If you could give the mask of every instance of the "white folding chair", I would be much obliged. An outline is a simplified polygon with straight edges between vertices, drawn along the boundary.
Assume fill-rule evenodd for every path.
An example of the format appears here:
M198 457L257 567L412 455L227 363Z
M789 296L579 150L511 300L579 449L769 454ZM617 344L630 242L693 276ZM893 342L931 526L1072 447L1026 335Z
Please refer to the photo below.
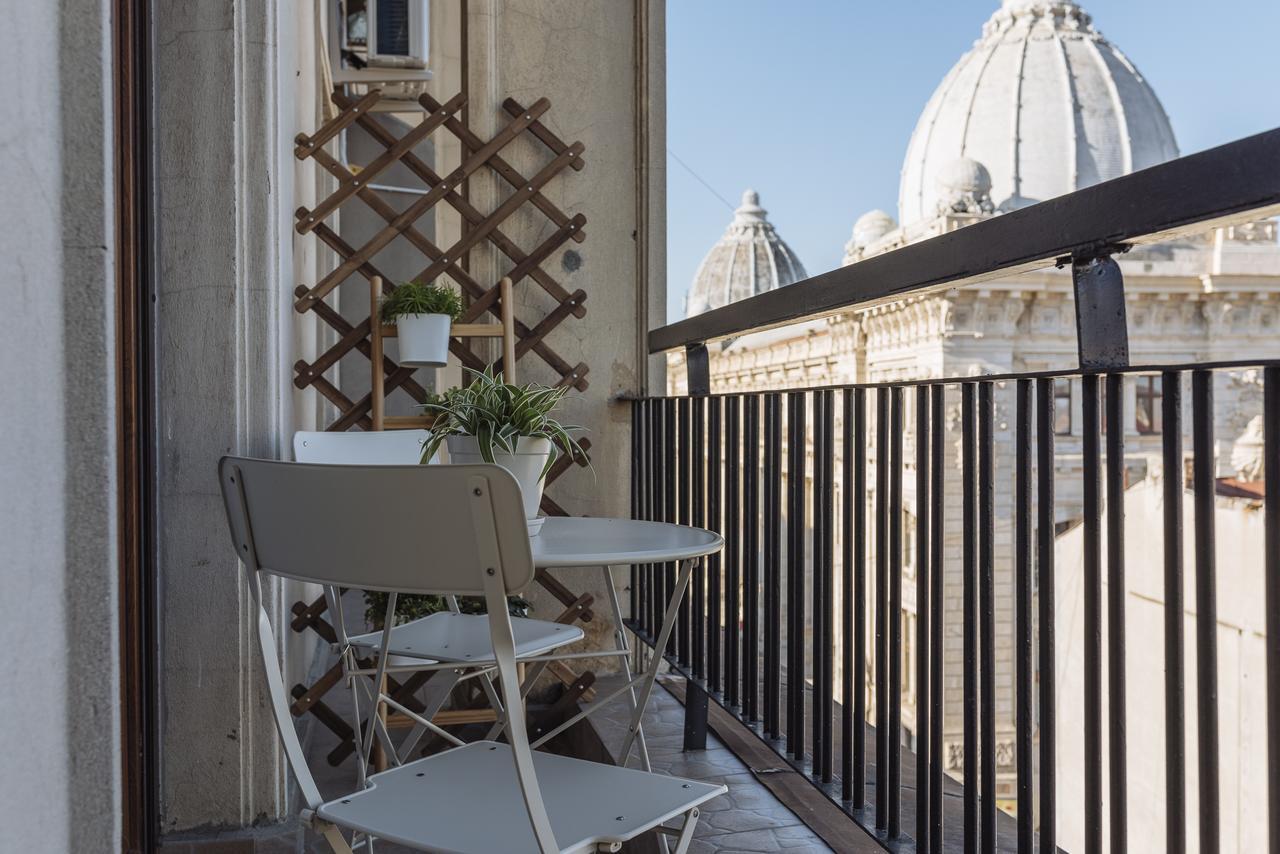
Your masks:
M425 707L417 716L429 720L443 707L454 687L465 678L478 677L498 717L494 732L502 725L504 709L492 685L491 673L494 660L486 616L461 614L455 596L445 597L449 609L395 627L391 633L390 664L399 676L440 663L452 663L454 667L444 668L429 681L425 690ZM423 430L353 432L296 432L293 443L295 460L303 463L374 466L418 464L430 432ZM348 636L340 607L341 589L326 585L325 592L338 639L337 648L344 664L344 674L352 685L355 727L359 731L362 712L357 692L375 684L354 677L371 674L355 664L356 656L378 651L381 632ZM585 633L577 626L529 618L512 621L517 659L543 656L555 649L581 640ZM394 760L407 758L428 730L418 721L394 752ZM363 762L358 759L361 780L368 771ZM384 740L384 749L392 750L389 738Z
M653 828L677 838L677 854L687 852L702 803L727 791L726 787L531 751L516 668L515 639L505 601L533 583L534 569L519 488L512 475L497 466L326 466L223 457L218 471L233 543L248 572L273 713L289 761L306 802L302 818L328 841L335 854L351 854L343 831L395 842L417 850L469 854L617 851L623 843ZM398 593L483 596L500 685L507 709L505 743L482 741L458 746L369 777L368 787L325 801L307 766L290 714L273 633L262 599L263 573L312 583L389 592L389 617ZM389 618L380 638L379 680L389 662L392 632ZM366 755L373 737L376 716L371 716L362 739ZM664 822L683 817L678 827L667 828Z

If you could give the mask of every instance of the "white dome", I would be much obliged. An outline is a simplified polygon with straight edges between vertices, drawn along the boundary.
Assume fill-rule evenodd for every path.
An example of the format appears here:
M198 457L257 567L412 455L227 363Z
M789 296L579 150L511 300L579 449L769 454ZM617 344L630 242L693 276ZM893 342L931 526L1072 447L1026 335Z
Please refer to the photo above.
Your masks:
M983 35L949 72L926 106L913 133L903 167L899 203L900 220L905 226L935 217L946 201L937 187L942 171L963 157L983 165L989 174L991 199L998 209L1007 211L1053 197L1174 158L1179 153L1169 120L1154 92L1123 53L1093 28L1090 16L1075 3L1062 0L1007 0L984 26Z
M711 249L701 263L688 292L685 316L691 316L807 278L807 274L797 256L778 235L766 217L767 211L760 207L758 193L749 189L743 193L741 206L734 211L734 218L721 238Z

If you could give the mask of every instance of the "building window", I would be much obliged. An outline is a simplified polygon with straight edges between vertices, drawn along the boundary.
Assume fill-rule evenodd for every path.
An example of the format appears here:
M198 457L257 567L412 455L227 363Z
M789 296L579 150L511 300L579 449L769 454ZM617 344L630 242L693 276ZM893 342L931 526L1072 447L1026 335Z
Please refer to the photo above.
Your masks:
M1158 376L1145 376L1136 379L1135 415L1135 426L1138 433L1148 435L1162 433L1162 379Z
M1055 401L1054 420L1054 431L1056 435L1072 435L1072 381L1068 378L1059 378L1054 380L1054 395Z

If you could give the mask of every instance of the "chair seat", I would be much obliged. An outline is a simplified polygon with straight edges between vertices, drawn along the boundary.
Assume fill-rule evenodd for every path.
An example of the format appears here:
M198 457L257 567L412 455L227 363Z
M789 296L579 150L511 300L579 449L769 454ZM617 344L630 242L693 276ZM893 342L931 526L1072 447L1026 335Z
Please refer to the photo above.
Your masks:
M443 662L473 663L494 660L488 616L440 612L393 628L391 635L390 653L398 657ZM582 639L585 633L578 627L549 621L514 617L511 621L517 657L535 656ZM376 650L381 648L382 632L374 632L351 638L351 645Z
M419 850L455 854L518 854L539 851L517 779L513 754L507 744L483 741L455 748L370 777L369 788L326 803L315 812L319 817L340 827L357 830ZM534 767L555 837L563 852L590 851L596 844L622 843L727 791L726 787L534 751Z

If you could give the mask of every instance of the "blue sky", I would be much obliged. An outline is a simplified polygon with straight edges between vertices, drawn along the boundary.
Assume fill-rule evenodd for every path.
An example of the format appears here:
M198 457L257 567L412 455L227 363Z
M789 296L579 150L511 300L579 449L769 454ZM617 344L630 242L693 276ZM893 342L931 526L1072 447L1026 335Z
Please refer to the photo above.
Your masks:
M669 154L668 161L668 318L681 318L685 293L700 260L731 220L731 211L715 194L736 206L745 187L757 189L773 223L813 275L837 266L856 217L877 206L895 214L900 164L915 121L936 85L976 38L999 0L793 0L669 0L667 7L668 149L714 189L714 194ZM1162 98L1184 155L1280 125L1280 1L1255 0L1209 3L1186 0L1086 0L1082 4L1103 34L1128 55Z

